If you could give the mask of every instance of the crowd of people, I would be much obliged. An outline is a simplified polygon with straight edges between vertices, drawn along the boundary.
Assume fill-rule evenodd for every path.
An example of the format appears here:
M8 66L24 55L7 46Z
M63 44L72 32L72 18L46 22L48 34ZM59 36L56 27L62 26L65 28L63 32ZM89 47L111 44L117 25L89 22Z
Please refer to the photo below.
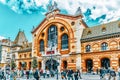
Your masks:
M99 70L100 74L100 80L108 78L108 80L116 80L116 73L114 69L115 68L109 68L105 69L107 68L102 68ZM117 72L120 73L120 71ZM118 68L118 70L119 70L119 69ZM119 76L120 76L120 75L119 74Z
M29 79L34 78L36 80L40 80L41 77L44 78L56 77L57 80L58 80L58 78L58 75L61 75L61 79L59 79L60 80L78 80L78 78L82 79L81 74L82 73L78 70L73 71L72 69L66 70L67 69L60 71L62 72L58 72L58 70L50 70L48 69L44 70L40 69L39 71L39 69L25 70L21 69L23 70L15 70L17 69L12 70L8 70L0 69L0 79L3 80L9 79L10 80L16 80L16 78L25 78L29 80Z
M11 70L7 70L5 71L4 69L0 69L0 80L5 80L7 79L12 80L16 80L16 78L25 78L29 80L29 79L34 78L35 80L39 80L42 78L40 77L45 78L56 77L56 80L77 80L82 79L81 75L81 71L77 69L78 70L66 69L60 71L62 72L58 72L58 70L52 70L46 69L44 70L40 69L39 71L39 69L23 70L24 69L20 70L15 70L17 69ZM100 80L106 80L106 76L108 80L116 80L116 75L117 75L114 69L115 68L106 68L108 69L104 68L101 68L96 70L96 74L100 75ZM118 70L118 75L120 79L120 67ZM58 79L58 75L60 76L61 74L61 79Z

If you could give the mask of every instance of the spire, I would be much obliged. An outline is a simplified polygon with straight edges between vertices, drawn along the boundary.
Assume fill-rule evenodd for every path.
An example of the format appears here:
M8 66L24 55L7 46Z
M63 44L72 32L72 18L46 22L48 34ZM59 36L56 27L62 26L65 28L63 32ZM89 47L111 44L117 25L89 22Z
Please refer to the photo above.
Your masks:
M54 1L53 5L52 2L53 1L49 0L49 3L47 7L48 11L49 12L53 12L53 11L58 9L57 5L58 4Z
M58 9L57 4L54 0L53 9L54 10Z
M20 31L20 29L14 41L16 44L20 45L24 44L22 43L28 41L25 35L24 31Z
M82 12L80 7L79 6L75 14L75 15L79 16L77 15L82 15Z

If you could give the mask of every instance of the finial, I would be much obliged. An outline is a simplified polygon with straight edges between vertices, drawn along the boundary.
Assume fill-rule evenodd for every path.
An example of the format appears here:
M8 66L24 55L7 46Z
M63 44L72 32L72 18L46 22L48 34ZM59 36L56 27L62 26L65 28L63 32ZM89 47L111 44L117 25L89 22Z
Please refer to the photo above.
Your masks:
M58 9L57 4L54 0L53 9L54 10Z
M48 8L48 12L52 12L53 10L53 6L52 5L48 5L47 10Z
M79 15L82 14L81 8L79 6L75 14L75 15Z

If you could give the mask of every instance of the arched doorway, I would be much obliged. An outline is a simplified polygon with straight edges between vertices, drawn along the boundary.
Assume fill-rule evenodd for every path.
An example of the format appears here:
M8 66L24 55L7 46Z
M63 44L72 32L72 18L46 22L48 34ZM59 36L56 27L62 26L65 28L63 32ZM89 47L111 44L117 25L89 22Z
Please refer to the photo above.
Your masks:
M56 71L57 67L59 64L56 60L50 59L46 61L45 66L46 69L52 70Z
M101 60L101 67L105 67L103 68L108 69L110 66L110 60L108 58L104 58L102 59Z
M31 62L29 62L29 69L31 69Z
M19 68L21 71L22 64L23 63L19 62Z
M38 66L39 64L39 69L41 69L41 65L42 65L40 61L39 63Z
M93 66L93 62L92 59L87 59L86 62L86 68L87 72L91 72L93 69L92 70Z
M63 69L67 69L67 61L65 61L67 60L63 61Z

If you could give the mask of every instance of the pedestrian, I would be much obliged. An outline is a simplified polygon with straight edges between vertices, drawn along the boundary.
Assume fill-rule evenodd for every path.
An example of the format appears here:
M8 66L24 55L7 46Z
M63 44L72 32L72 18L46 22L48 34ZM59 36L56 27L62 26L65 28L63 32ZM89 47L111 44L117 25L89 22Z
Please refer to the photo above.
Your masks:
M73 80L73 73L74 73L72 69L71 69L69 70L68 70L67 74L68 80L72 79Z
M65 70L64 70L62 71L61 72L61 76L62 80L66 79L67 80L66 74L67 74Z
M33 74L34 78L37 80L39 80L40 76L39 74L40 74L38 70L36 69Z
M110 71L110 75L109 80L111 80L112 77L114 79L112 80L116 80L116 73L113 67Z
M100 78L101 80L104 79L106 71L105 68L101 68L100 71Z
M78 74L78 76L81 80L82 79L80 70L77 70Z
M120 66L118 69L118 73L119 79L120 80Z
M43 78L47 77L46 76L46 70L43 70Z
M27 79L29 79L29 69L28 71L27 69L26 74Z
M50 72L47 68L46 75L47 73L47 78L49 78L50 74Z
M77 80L78 80L78 71L77 69L74 73L74 79Z

